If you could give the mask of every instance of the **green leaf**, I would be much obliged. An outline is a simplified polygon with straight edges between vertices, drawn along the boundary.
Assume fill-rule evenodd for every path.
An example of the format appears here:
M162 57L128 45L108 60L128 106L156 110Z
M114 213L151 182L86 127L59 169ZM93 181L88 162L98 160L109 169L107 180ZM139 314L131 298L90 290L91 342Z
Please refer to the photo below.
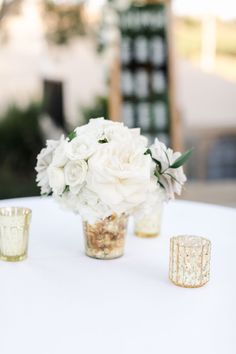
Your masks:
M67 137L68 138L69 142L73 140L77 135L75 131L73 131L69 133Z
M164 185L159 181L158 182L161 187L161 188L165 189Z
M172 168L178 168L184 164L188 159L191 155L193 151L193 148L189 150L184 153L178 158L177 158L173 164L168 167Z
M157 164L160 169L160 172L162 170L162 166L161 162L152 157L152 160Z
M66 185L62 193L62 194L66 192L69 192L70 188L69 189L69 185Z
M159 166L160 170L162 170L162 167L161 162L152 157L152 153L150 149L147 149L145 153L143 154L146 155L150 155L153 161Z
M154 176L157 177L157 182L160 186L161 188L165 189L164 185L160 182L160 174L157 169L154 171Z
M103 139L98 140L98 143L102 144L107 143L108 143L108 142L107 138L103 138Z
M147 149L145 153L143 154L146 155L150 155L152 158L152 153L150 149Z
M45 197L53 195L52 194L52 192L48 192L50 193L44 193L40 195L44 197L45 195Z
M157 170L154 171L154 176L158 178L156 179L159 179L159 174Z

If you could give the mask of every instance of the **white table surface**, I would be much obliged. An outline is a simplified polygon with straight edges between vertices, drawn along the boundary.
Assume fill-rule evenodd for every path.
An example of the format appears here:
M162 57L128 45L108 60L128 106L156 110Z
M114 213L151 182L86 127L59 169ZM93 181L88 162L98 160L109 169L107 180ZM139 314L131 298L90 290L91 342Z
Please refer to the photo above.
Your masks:
M165 207L162 234L159 238L149 239L141 239L132 235L132 224L127 239L125 255L121 259L101 261L89 258L84 255L83 242L80 217L60 210L57 204L51 199L27 198L11 200L0 201L1 206L11 205L31 207L33 214L30 236L29 258L25 261L16 263L0 262L0 354L167 354L236 354L236 209L180 201L171 203ZM168 279L169 237L178 234L193 234L208 237L212 242L211 281L203 287L196 289L185 289L174 286Z

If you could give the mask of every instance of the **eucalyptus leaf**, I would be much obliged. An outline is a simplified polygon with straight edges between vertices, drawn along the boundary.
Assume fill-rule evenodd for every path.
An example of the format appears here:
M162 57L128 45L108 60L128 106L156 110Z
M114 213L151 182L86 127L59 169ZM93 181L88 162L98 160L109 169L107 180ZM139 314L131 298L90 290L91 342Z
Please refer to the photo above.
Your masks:
M69 133L67 137L68 138L69 142L73 140L77 135L75 131L73 131Z
M184 153L178 158L175 160L173 164L168 167L175 169L178 168L184 164L188 159L191 155L193 151L193 148L189 150Z

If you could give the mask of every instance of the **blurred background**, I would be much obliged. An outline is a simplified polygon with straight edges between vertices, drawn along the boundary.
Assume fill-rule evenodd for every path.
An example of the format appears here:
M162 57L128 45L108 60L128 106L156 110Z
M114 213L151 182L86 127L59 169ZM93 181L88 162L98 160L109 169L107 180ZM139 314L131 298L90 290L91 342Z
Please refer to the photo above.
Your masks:
M232 0L217 1L211 0L133 1L123 0L111 1L105 0L0 0L0 199L15 197L38 195L39 191L35 184L35 171L36 157L46 140L58 138L63 133L67 134L77 126L86 123L89 118L102 116L116 120L122 120L130 127L139 126L151 142L155 136L176 149L183 151L193 146L195 151L186 167L188 181L182 198L236 207L236 2Z

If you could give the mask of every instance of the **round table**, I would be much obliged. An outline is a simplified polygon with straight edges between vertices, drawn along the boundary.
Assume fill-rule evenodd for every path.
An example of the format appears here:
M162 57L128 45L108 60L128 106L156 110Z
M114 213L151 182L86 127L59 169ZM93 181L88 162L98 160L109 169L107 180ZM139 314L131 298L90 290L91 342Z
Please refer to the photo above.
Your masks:
M151 239L142 239L132 235L132 219L130 222L125 255L118 259L105 261L88 258L84 253L82 230L80 217L64 211L50 198L24 198L20 199L0 201L0 206L23 206L31 208L33 212L30 234L29 256L27 260L16 263L0 262L0 354L158 354L218 354L235 354L236 350L235 338L236 320L235 300L236 256L236 209L184 201L171 202L165 207L161 237ZM169 245L169 237L179 234L193 234L208 237L212 242L211 281L203 287L196 289L187 289L174 286L168 279Z

